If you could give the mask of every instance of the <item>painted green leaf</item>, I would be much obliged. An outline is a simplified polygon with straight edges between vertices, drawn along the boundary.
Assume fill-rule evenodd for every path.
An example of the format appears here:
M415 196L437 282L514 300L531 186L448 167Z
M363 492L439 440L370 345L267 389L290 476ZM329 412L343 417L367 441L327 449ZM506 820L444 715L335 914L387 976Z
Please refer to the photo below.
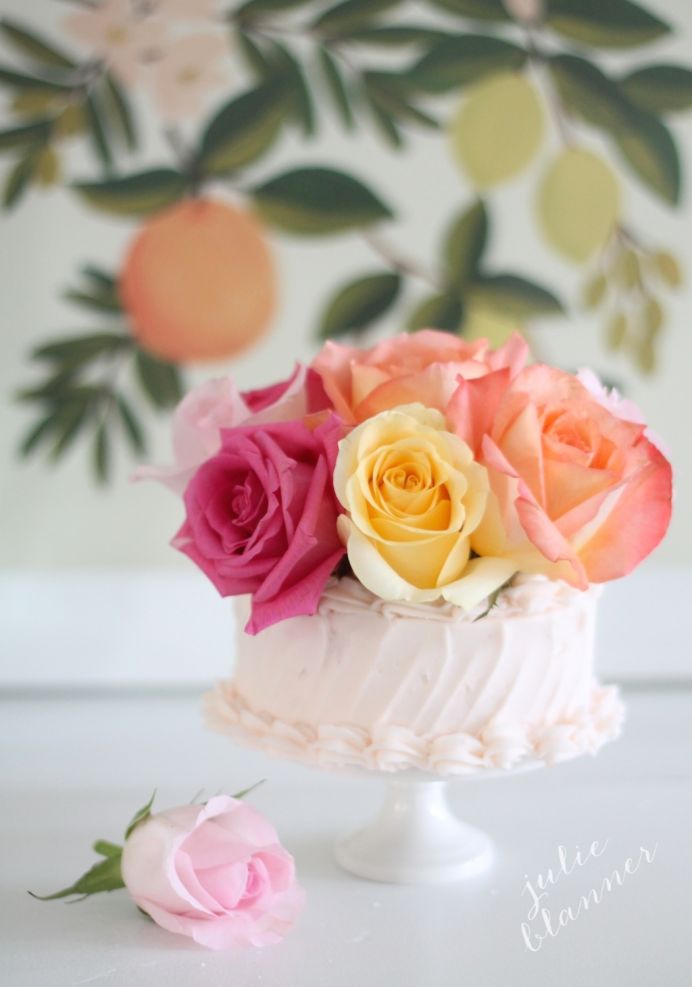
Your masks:
M402 25L381 25L363 28L350 32L348 39L350 43L356 43L375 47L392 48L406 47L412 45L429 45L446 37L448 33L423 26L400 24Z
M483 202L479 200L470 209L466 210L452 226L445 239L443 252L448 276L455 286L462 287L476 276L487 242L489 221L487 211Z
M669 25L631 0L557 0L547 0L545 16L545 23L565 37L589 46L614 47L635 47L655 39L669 32Z
M179 370L176 365L163 361L139 349L136 354L135 365L138 378L143 390L155 408L165 409L174 406L182 397L183 389Z
M79 434L89 422L94 405L94 394L92 389L74 388L61 402L55 412L55 430L57 437L56 441L51 451L51 457L55 462L62 457L73 444Z
M351 107L347 85L337 62L326 47L321 46L318 51L319 62L332 102L341 121L348 131L354 128L354 117Z
M398 73L375 71L364 71L362 78L366 91L371 101L377 105L379 109L397 121L409 121L430 128L435 129L439 127L438 121L428 113L421 110L410 101L411 87L407 80Z
M369 188L350 175L326 168L302 168L284 173L255 188L252 192L257 209L270 224L292 233L321 235L364 226L392 217L392 212Z
M35 149L31 148L27 154L16 163L7 176L5 183L3 195L3 205L4 209L10 209L17 205L29 187L35 175L39 156Z
M10 68L0 67L0 83L26 92L33 91L41 91L57 93L66 93L71 92L73 88L72 84L59 80L29 75Z
M62 69L73 69L77 66L73 60L58 48L31 30L8 18L3 18L0 22L0 30L7 41L19 52L46 66Z
M125 146L130 150L136 149L138 142L135 121L130 101L123 88L111 73L107 73L103 80L103 104L113 130L122 140Z
M49 413L41 417L37 423L26 432L21 442L19 449L19 453L21 457L25 458L31 455L40 445L45 443L51 436L55 427L55 420L51 409Z
M620 127L624 116L629 112L629 106L618 85L606 76L596 65L582 57L568 54L560 54L550 58L547 62L547 66L561 98L570 110L592 124L602 128L611 134Z
M92 282L94 287L106 292L113 292L117 290L117 279L112 275L93 264L87 264L82 269L82 274L88 281Z
M138 454L143 454L146 450L146 442L143 430L130 404L122 395L118 395L116 399L117 410L126 436L134 452Z
M374 123L382 138L391 146L396 149L402 148L404 142L401 131L396 121L390 112L384 109L379 100L373 97L371 92L364 90L364 95Z
M122 311L122 306L117 294L95 293L91 293L74 289L69 289L64 292L64 298L80 306L91 310L109 314L120 314Z
M74 337L45 344L34 349L31 354L32 359L60 363L74 367L89 362L98 357L114 353L132 346L132 339L129 335L122 333L114 333L101 332L92 334Z
M445 294L436 294L424 300L413 312L407 322L407 331L415 331L421 328L435 328L452 332L458 332L462 324L464 313L463 303L457 295Z
M219 175L227 174L245 166L263 155L273 144L279 132L285 105L280 85L276 82L269 82L247 92L227 103L210 122L202 137L199 161L204 173Z
M51 135L52 118L48 118L0 131L0 151L30 145L36 143L43 145Z
M106 128L104 124L105 118L100 98L94 89L87 97L84 104L89 133L93 149L106 171L110 171L113 163L113 157Z
M187 189L186 179L178 172L172 169L156 169L121 178L115 178L99 182L90 182L76 183L72 187L89 205L108 213L124 216L141 216L150 214L176 202L184 196Z
M15 395L16 400L23 402L37 402L58 403L73 396L75 388L74 376L77 368L69 363L61 366L45 380L38 385L22 389Z
M498 274L479 278L474 282L471 295L474 301L482 302L491 307L499 313L510 317L520 319L545 315L558 314L564 311L561 303L557 297L547 289L525 278L510 274Z
M597 67L581 57L569 55L559 55L549 59L548 66L562 98L571 110L592 124L601 128L613 139L627 162L646 185L667 202L674 204L679 201L681 182L681 169L676 145L668 129L657 117L638 108L626 96L622 88L611 80Z
M270 77L271 73L271 66L269 61L262 48L249 32L239 29L234 32L234 37L245 61L248 67L261 79L266 79Z
M254 16L258 16L276 11L284 10L305 5L308 0L249 0L234 12L234 16L239 17L241 21L247 20L251 20Z
M669 204L675 205L680 201L681 183L681 167L677 148L669 130L657 117L645 112L632 109L615 135L616 144L629 165L648 188Z
M364 329L373 323L389 309L396 299L401 288L401 278L397 273L385 272L359 278L342 287L331 300L322 316L318 334L322 339L335 338Z
M315 30L324 35L347 35L350 31L358 28L374 18L379 14L399 4L401 0L345 0L330 8L318 17L312 26Z
M632 72L620 81L619 86L626 97L643 109L655 113L664 113L685 110L692 107L692 70L682 66L666 64L648 66Z
M93 462L94 472L97 482L104 484L108 482L110 476L111 460L111 445L106 422L102 421L98 425L94 434L94 441ZM106 855L107 860L108 858L115 855Z
M306 79L298 61L285 45L272 41L272 58L273 70L279 82L286 101L285 109L300 126L306 137L312 136L315 132L315 116L313 103Z
M463 17L471 19L494 21L509 21L511 18L502 0L433 0L434 5Z
M524 65L527 55L522 48L512 43L494 37L467 34L448 37L433 45L430 49L407 73L411 82L423 90L436 93L460 88L487 75L507 70L518 70Z

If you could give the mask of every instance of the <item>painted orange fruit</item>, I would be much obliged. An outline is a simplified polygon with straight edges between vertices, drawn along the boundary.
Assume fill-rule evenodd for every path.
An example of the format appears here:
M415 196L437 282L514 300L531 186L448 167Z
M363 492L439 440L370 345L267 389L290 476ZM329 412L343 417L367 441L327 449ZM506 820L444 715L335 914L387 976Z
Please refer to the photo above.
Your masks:
M182 363L226 358L245 350L259 339L267 329L275 309L277 288L274 263L260 223L249 213L229 204L207 199L190 199L160 212L147 221L137 234L128 251L120 279L120 292L123 304L130 318L134 335L144 349L165 360Z

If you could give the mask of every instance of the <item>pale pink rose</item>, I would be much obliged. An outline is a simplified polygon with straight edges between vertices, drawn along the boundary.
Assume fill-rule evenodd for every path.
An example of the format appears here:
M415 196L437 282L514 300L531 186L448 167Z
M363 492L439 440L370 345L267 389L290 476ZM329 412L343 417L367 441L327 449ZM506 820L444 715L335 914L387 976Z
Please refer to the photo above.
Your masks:
M280 845L275 828L254 808L241 800L222 795L210 799L204 806L189 805L154 814L136 827L125 843L121 863L122 878L135 903L159 925L168 931L192 937L196 943L215 949L243 946L263 946L281 941L294 923L303 903L303 891L296 883L293 857Z
M444 411L455 390L458 377L477 378L504 367L514 376L526 362L529 346L516 332L500 349L493 350L486 338L468 342L448 333L426 328L414 333L395 336L365 350L328 341L311 365L322 377L325 390L337 413L346 421L352 424L360 422L384 410L416 402Z
M345 553L336 527L340 509L332 484L338 444L345 431L342 421L330 411L309 425L303 420L250 425L222 430L222 448L198 468L187 485L184 496L186 519L172 543L202 569L222 596L252 594L251 615L245 630L251 634L289 617L315 613L325 584Z
M141 65L147 61L152 51L159 50L165 39L164 23L156 17L140 15L131 0L105 0L97 5L73 13L65 19L64 24L69 34L89 48L93 55L103 59L123 83L131 85L136 81Z
M514 559L520 571L541 573L563 579L583 589L591 582L604 582L627 574L660 542L668 526L671 512L672 472L669 462L646 436L644 425L620 419L599 402L575 377L544 365L525 368L504 390L491 376L480 381L459 381L460 391L475 389L474 401L453 399L446 414L451 428L480 452L480 460L488 468L491 490L485 517L471 538L472 548L480 554ZM483 419L475 422L485 433L469 436L463 410L473 404L482 408L484 382L488 390Z
M166 121L173 122L197 116L202 110L210 92L222 85L226 80L225 64L228 54L227 44L221 36L216 34L201 35L184 37L166 45L160 57L154 65L152 82L154 99L160 112Z
M292 375L285 381L257 390L239 392L231 376L209 380L192 389L183 399L174 412L172 430L175 465L168 467L141 466L135 471L133 479L151 479L160 481L175 493L181 495L197 467L219 450L221 443L221 430L239 425L296 419L324 409L329 405L318 376L303 365L297 364Z

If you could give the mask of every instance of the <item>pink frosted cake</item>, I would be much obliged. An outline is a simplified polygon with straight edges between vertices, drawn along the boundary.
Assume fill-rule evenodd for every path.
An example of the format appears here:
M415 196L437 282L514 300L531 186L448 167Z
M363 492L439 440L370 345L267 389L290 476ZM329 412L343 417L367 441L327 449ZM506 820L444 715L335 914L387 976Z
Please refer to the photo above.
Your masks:
M463 774L489 768L509 769L524 761L555 762L594 751L618 734L623 712L614 687L599 687L593 675L596 589L582 593L564 583L536 576L522 577L499 597L496 607L480 619L482 608L466 612L449 604L414 604L381 601L352 578L335 579L325 588L316 616L292 618L253 637L240 632L237 637L237 660L234 677L207 697L207 722L214 729L268 752L326 767L348 765L388 771L412 768L443 774ZM239 616L247 616L247 607L238 606Z
M259 390L242 392L226 377L192 390L176 411L174 427L175 466L149 472L183 495L185 518L172 543L198 565L223 597L240 597L235 674L208 698L208 723L242 742L313 764L393 771L410 768L441 774L507 769L525 763L550 763L593 751L618 732L622 712L615 690L598 686L594 676L594 611L599 585L629 574L663 538L671 515L672 469L636 408L587 372L576 376L543 364L530 364L527 343L516 333L496 350L485 340L467 341L432 329L386 339L367 350L328 341L309 367L297 365L290 378Z

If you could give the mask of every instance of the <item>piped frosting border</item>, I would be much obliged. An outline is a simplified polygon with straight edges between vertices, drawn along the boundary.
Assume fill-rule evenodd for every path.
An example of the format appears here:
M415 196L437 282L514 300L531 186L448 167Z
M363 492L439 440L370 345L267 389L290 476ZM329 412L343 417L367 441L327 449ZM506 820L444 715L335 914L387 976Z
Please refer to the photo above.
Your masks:
M509 770L529 762L552 764L588 753L595 754L601 746L619 735L624 717L624 708L615 686L594 686L589 707L553 724L530 728L507 722L490 722L478 736L461 732L429 736L418 735L404 726L382 724L371 731L346 724L325 724L316 728L304 723L287 723L249 707L230 679L220 683L204 697L205 721L210 730L231 736L239 743L262 750L270 755L288 758L324 768L354 767L387 772L415 769L440 775L468 775L490 770Z

